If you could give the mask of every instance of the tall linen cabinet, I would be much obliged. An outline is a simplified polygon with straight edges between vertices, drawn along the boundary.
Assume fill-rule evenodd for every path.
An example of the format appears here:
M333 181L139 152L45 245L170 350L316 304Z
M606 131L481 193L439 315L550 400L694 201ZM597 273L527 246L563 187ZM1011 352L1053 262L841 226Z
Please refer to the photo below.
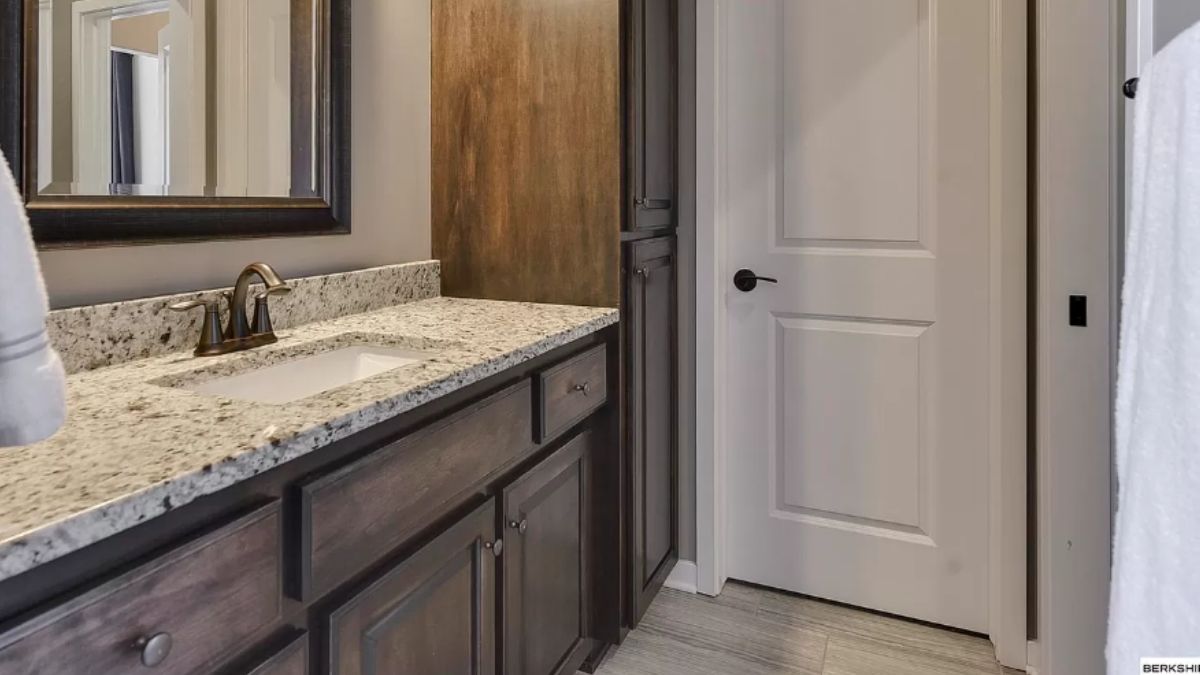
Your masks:
M597 637L617 641L640 619L679 557L679 478L678 415L679 345L676 229L680 226L681 199L693 198L681 185L680 155L689 140L680 134L680 55L681 16L694 17L694 0L438 0L432 3L432 249L442 262L444 295L549 303L621 306L623 340L612 376L621 380L621 437L603 440L587 462L596 488L620 490L625 508L621 518L597 528L589 541L612 563L590 571L589 587L593 593L621 594L619 615L593 616L590 625Z

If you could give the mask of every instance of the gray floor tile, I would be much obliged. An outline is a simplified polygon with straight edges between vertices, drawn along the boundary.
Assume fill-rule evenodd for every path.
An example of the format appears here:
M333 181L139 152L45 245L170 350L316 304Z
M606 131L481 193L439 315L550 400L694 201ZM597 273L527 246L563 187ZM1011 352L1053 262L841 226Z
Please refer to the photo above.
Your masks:
M654 601L640 625L603 664L598 675L1002 675L1013 675L996 664L990 643L981 638L733 582L727 585L719 599L665 590Z
M995 664L994 648L987 639L807 598L781 593L764 593L758 614L765 618L828 633L862 637L897 647L912 648L960 661L970 666L989 667Z
M994 662L989 666L969 664L917 649L901 647L845 634L837 634L829 638L823 675L1000 675L1000 666Z

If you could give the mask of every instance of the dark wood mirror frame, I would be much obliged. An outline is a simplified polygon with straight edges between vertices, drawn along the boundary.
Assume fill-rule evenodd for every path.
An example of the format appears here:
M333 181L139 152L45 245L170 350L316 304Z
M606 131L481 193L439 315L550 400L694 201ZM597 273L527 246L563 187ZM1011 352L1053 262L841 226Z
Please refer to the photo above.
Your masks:
M317 74L324 86L317 91L325 122L318 130L316 153L323 169L318 198L290 198L38 196L33 176L36 130L31 102L36 101L36 12L31 10L38 0L0 0L0 149L9 162L26 203L36 244L43 249L202 241L218 239L345 234L350 233L350 0L315 0L322 22L318 44L322 51Z

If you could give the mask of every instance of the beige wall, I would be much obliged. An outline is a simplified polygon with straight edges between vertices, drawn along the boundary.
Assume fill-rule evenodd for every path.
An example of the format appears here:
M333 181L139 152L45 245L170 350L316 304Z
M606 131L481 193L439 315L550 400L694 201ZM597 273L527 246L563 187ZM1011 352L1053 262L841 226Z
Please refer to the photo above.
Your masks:
M430 6L428 0L355 0L352 13L353 58L352 134L353 140L352 235L273 239L41 252L40 256L52 306L62 307L231 284L241 267L258 259L271 263L286 278L430 258Z

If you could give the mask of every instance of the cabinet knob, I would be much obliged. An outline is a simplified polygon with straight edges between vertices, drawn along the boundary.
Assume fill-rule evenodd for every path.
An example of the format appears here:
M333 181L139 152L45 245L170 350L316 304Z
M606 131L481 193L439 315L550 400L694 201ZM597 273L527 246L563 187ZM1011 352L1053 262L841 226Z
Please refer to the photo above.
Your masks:
M650 273L649 269L644 267L640 267L633 270L633 273L637 276L643 278L647 278Z
M582 393L585 397L590 395L591 386L590 385L590 381L586 381L582 383L574 385L571 390Z
M504 543L502 539L498 539L493 542L484 542L484 548L490 550L495 557L500 557L503 551Z
M134 645L140 652L141 662L144 666L152 668L159 666L166 660L170 653L173 645L173 638L168 632L160 632L147 636L140 637Z
M510 528L518 530L519 534L523 535L527 532L528 526L527 519L523 518L519 522L515 520L510 520L508 524Z

